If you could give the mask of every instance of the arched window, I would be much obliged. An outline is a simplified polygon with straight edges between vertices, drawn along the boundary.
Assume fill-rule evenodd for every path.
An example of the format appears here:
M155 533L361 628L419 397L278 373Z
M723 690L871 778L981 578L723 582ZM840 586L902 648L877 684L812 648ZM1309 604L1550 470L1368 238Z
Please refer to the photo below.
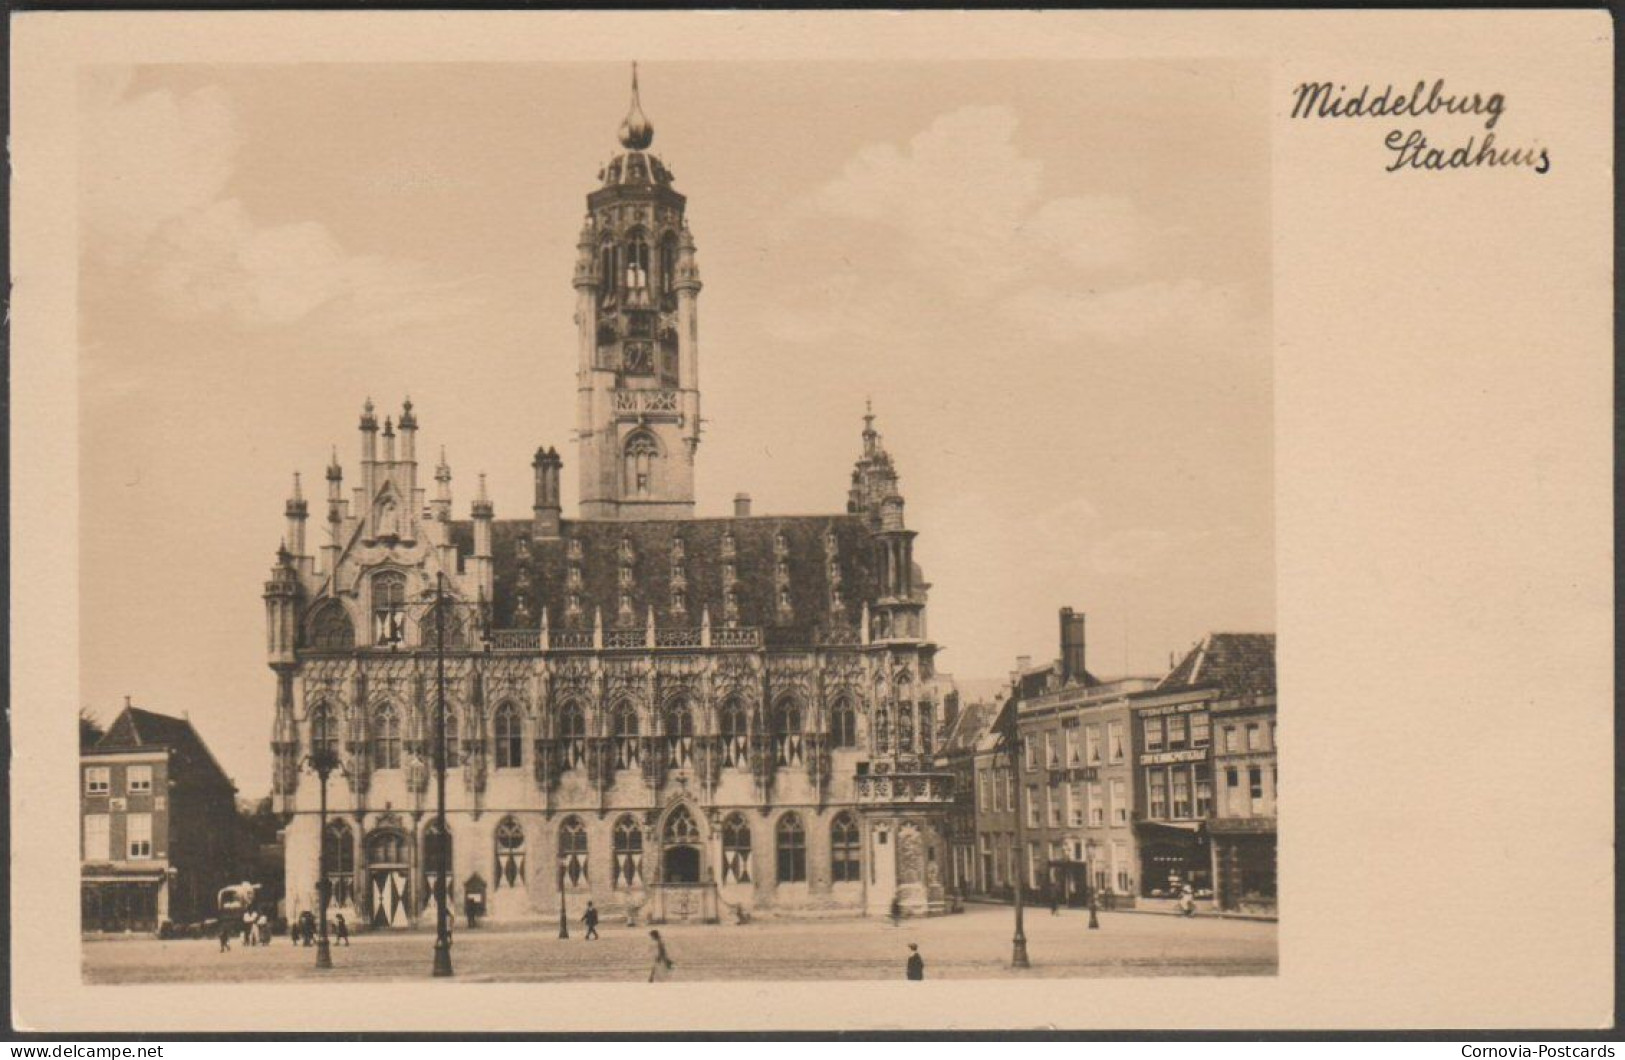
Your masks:
M494 720L495 752L495 763L497 769L518 768L522 765L523 740L522 735L522 719L516 707L510 703L505 703L497 708Z
M398 571L388 570L374 575L370 582L373 619L373 643L379 646L399 645L404 638L405 615L406 576Z
M883 705L877 705L874 710L873 715L874 741L876 753L881 754L889 753L890 745L890 736L889 713Z
M665 715L665 734L668 759L675 768L686 769L692 765L694 734L693 715L686 701L678 700L670 704Z
M675 235L669 232L661 239L659 260L660 270L660 288L663 295L673 294L677 261L677 241Z
M613 718L615 769L635 769L639 762L639 725L636 710L630 703L622 703L615 711Z
M585 739L586 731L584 714L580 705L574 702L564 704L559 716L558 733L561 744L564 769L572 769L582 764L585 756Z
M562 883L566 886L579 888L586 884L588 867L588 839L586 829L579 818L573 816L566 819L560 826L559 841L559 863Z
M423 892L423 905L427 905L434 900L438 889L445 886L448 902L452 896L452 838L447 830L443 830L438 820L430 819L425 827L422 838L424 887Z
M464 620L459 608L453 601L447 600L432 607L424 616L420 629L420 643L427 648L437 648L443 642L447 649L458 649L466 646Z
M525 838L522 826L511 815L498 822L494 835L496 865L494 889L521 887L525 881Z
M401 738L399 718L392 704L384 703L375 708L372 718L371 740L373 768L378 770L397 769L401 767Z
M723 860L722 883L751 883L751 832L748 824L741 814L733 813L724 821L722 831Z
M618 270L618 252L614 244L606 241L600 251L600 272L599 299L601 304L613 304L619 284L620 278Z
M843 697L836 700L831 710L830 721L830 733L832 745L837 748L851 748L856 746L856 714L849 701Z
M913 752L914 740L913 711L910 705L906 703L899 704L897 723L897 742L899 753L909 753Z
M313 648L320 651L347 650L354 648L354 627L343 604L336 600L328 600L314 612L310 621L310 643Z
M744 768L748 765L748 719L743 705L736 699L731 698L724 703L720 715L720 732L722 737L724 766Z
M660 454L659 445L651 435L640 431L627 441L624 451L624 478L626 494L633 496L649 496L654 490L653 478L655 465Z
M616 889L630 888L642 884L643 833L641 828L631 816L623 816L617 822L613 831L613 845L614 853L612 887Z
M318 767L336 768L340 761L340 727L334 709L328 704L324 703L316 706L310 714L311 751L312 757Z
M803 744L801 712L793 701L785 700L779 703L774 713L774 743L776 764L780 766L791 766L800 764L803 758Z
M367 861L370 866L402 864L407 863L407 854L405 838L399 832L391 831L374 832L367 840Z
M780 818L776 828L777 879L778 883L806 882L806 841L805 832L799 817L793 813L788 813Z
M649 287L650 257L649 245L641 233L636 233L628 241L625 247L625 269L624 286L634 297L641 293L646 295Z
M459 737L459 723L455 711L448 709L444 717L444 731L445 761L447 769L456 768L461 760L461 747Z
M860 832L856 822L849 813L844 812L837 815L831 825L831 877L833 882L855 882L860 880Z
M331 900L340 905L349 905L353 897L353 882L355 867L355 851L353 833L347 824L341 820L329 821L323 837L323 862Z

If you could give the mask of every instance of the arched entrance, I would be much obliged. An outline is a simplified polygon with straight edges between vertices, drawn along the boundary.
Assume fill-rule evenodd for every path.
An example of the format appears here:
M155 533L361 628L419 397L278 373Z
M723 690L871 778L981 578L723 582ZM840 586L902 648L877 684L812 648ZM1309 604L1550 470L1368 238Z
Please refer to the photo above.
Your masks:
M701 853L699 829L687 806L680 805L668 816L662 831L662 882L676 884L696 884L701 882Z

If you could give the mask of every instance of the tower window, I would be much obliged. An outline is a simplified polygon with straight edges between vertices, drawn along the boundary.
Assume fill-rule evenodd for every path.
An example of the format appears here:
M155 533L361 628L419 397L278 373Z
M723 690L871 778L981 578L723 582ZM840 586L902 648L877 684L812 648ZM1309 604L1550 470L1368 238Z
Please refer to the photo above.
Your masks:
M653 438L644 432L631 437L624 450L625 482L627 492L634 496L649 496L653 491L653 470L659 454L659 446Z

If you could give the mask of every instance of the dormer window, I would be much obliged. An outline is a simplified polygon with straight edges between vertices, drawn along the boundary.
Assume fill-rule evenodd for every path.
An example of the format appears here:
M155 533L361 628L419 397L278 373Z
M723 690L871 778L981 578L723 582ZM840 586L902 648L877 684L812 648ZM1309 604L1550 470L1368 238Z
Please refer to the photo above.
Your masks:
M573 589L579 589L582 584L582 572L579 566L572 565L567 570L567 585Z
M579 616L581 612L581 597L579 593L571 592L567 598L567 613L571 616Z
M619 601L619 612L624 617L630 616L633 611L633 602L631 594L623 592L620 596Z
M789 565L787 560L781 558L776 565L776 579L780 582L788 582L790 575Z
M775 534L775 551L778 555L782 556L786 554L788 550L788 543L785 535L782 531Z
M685 593L679 589L673 589L671 593L671 598L670 609L672 613L681 615L686 611L685 602Z
M634 554L631 542L626 538L621 538L619 545L619 558L623 564L631 564L634 559Z
M725 557L733 557L735 554L735 538L732 532L730 531L724 533L721 544L721 554Z
M781 586L778 591L778 607L781 612L788 612L792 610L790 592L788 586Z
M632 586L633 582L633 572L631 567L623 566L618 569L618 582L621 587L628 588Z
M723 580L725 584L732 584L737 580L736 569L734 563L730 562L723 565Z
M579 539L571 539L568 543L567 554L570 559L578 561L582 558L582 547Z
M672 556L674 563L682 561L686 558L686 553L684 540L680 537L673 539L672 546Z

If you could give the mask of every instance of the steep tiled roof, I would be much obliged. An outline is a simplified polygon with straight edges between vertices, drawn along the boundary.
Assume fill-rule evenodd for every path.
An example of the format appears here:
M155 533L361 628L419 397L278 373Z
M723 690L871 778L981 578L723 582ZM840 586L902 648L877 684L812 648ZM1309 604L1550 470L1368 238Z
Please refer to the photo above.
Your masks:
M658 626L697 626L705 608L716 627L724 622L723 585L724 539L732 534L740 625L763 627L769 644L806 643L816 629L834 627L856 635L864 603L879 598L879 557L861 515L712 518L635 521L562 521L559 538L534 540L531 519L493 520L494 597L491 618L494 628L537 628L546 604L550 629L592 629L595 611L601 610L605 628L643 628L652 606ZM567 576L572 541L580 545L580 613L569 616ZM782 534L789 581L791 614L780 613L777 597L778 536ZM825 533L833 533L843 609L833 615ZM680 538L686 583L683 615L672 611L674 558ZM452 539L463 557L472 553L472 523L452 522ZM620 581L622 541L630 545L632 580L624 590ZM619 611L623 591L633 598L630 618Z
M963 707L945 736L941 750L944 755L973 751L982 736L986 734L996 715L996 704L977 702Z
M1214 687L1229 695L1274 693L1276 689L1275 666L1275 634L1214 633L1207 637L1189 652L1157 686L1157 691L1175 691L1190 688Z
M106 733L90 750L91 754L163 748L171 751L177 774L202 769L214 773L218 781L227 784L231 782L189 721L127 705L114 721Z

